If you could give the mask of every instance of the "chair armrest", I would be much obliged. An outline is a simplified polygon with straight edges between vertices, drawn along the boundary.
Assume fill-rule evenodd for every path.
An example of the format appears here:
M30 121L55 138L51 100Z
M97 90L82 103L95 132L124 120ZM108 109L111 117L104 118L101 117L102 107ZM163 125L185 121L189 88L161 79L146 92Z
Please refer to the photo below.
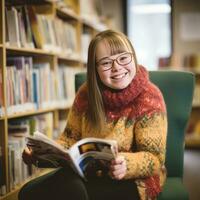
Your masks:
M189 200L189 194L185 187L184 186L181 178L177 177L168 177L166 180L165 184L163 188L163 190L158 197L157 200Z

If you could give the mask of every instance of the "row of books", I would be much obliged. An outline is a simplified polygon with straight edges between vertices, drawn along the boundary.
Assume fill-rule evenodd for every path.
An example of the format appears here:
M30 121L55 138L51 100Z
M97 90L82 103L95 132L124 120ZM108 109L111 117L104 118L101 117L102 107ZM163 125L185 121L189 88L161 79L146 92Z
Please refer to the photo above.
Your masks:
M49 62L38 63L34 63L32 57L27 57L21 56L19 57L11 57L7 58L6 77L7 111L8 114L12 114L22 112L32 111L38 109L42 109L57 108L62 106L63 108L69 106L72 102L75 96L75 85L74 81L75 74L84 70L84 68L74 67L70 67L63 64L59 65L57 70L52 70Z
M57 76L58 84L58 99L57 97L60 107L64 107L72 103L75 97L75 74L81 72L85 71L85 69L83 68L75 67L71 67L64 64L60 64L58 68L58 78Z
M25 165L22 159L22 153L25 147L27 142L26 137L27 136L33 135L34 131L39 130L37 131L41 131L50 138L54 138L54 139L58 137L57 131L54 132L53 121L53 115L52 113L48 113L46 114L41 115L25 118L27 119L21 119L9 121L8 126L8 167L9 181L8 188L6 188L6 191L9 192L16 188L21 184L25 182L27 179L40 171L38 168L33 165L27 166L29 165Z
M32 48L37 48L57 53L61 53L69 56L76 57L80 57L77 52L78 51L77 36L77 29L75 25L67 23L60 19L49 15L37 14L36 7L30 5L28 6L20 6L16 7L6 8L6 18L7 44L11 46L17 47Z

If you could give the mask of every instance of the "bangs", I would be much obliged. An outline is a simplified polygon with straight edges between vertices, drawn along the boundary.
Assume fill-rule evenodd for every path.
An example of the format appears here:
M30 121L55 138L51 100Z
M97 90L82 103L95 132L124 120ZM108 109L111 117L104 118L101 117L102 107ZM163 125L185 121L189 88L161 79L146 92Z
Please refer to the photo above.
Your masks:
M113 55L125 52L126 51L132 51L130 45L126 42L128 41L123 40L119 37L109 37L105 39L105 41L108 45L111 51L111 55Z

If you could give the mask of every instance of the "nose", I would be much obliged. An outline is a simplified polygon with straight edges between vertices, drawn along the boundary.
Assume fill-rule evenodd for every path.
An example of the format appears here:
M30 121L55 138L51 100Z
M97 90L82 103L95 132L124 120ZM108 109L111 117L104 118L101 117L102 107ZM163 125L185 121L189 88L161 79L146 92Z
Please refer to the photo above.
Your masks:
M121 70L122 66L118 64L116 60L113 60L112 67L112 69L113 73L114 71L118 71Z

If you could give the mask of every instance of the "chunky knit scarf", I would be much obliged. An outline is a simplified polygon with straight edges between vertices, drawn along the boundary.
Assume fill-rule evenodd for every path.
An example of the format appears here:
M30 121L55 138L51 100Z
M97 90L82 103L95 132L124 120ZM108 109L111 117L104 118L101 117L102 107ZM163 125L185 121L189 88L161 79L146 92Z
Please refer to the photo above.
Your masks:
M162 95L158 89L158 88L153 85L149 80L149 76L147 71L144 67L140 66L134 78L128 87L124 89L120 90L114 90L105 86L103 87L102 91L103 103L104 101L106 116L108 121L113 121L117 120L121 117L125 117L129 120L136 120L141 117L145 115L150 116L154 113L159 112L166 112L165 106ZM85 112L88 108L87 93L87 87L84 83L79 92L79 93L76 97L74 104L74 108L75 107L79 113Z
M136 75L128 87L122 90L114 90L107 87L103 88L102 94L106 112L106 115L109 120L116 120L123 116L128 118L129 120L133 120L138 118L144 115L150 115L158 111L165 112L165 106L161 100L162 97L160 93L154 91L158 89L154 87L153 87L149 80L149 76L148 73L144 67L140 66L138 70Z

